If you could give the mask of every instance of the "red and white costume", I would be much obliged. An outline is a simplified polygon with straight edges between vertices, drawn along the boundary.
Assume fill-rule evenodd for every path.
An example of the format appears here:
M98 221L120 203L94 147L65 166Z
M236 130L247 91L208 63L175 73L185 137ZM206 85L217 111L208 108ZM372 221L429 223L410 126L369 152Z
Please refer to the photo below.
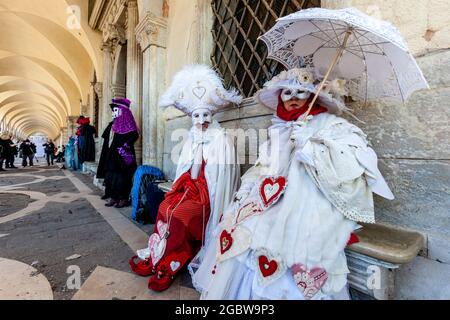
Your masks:
M188 133L178 160L176 176L171 191L167 193L159 208L154 233L150 236L148 248L138 251L138 255L142 260L137 266L132 259L130 263L132 270L142 275L154 274L149 280L149 288L158 291L166 290L176 274L195 257L195 263L200 263L203 255L199 250L207 243L212 230L214 230L225 207L231 200L238 186L240 172L233 140L226 133L217 121L211 119L212 113L231 103L239 103L241 99L234 91L228 92L223 88L221 80L213 70L203 65L193 65L186 67L176 74L171 85L159 102L162 107L172 105L191 115L194 125ZM207 129L199 128L196 124L200 125L208 123Z
M372 191L392 200L393 196L378 169L376 153L368 146L365 134L356 126L330 112L340 110L343 103L329 92L324 92L308 118L301 117L307 108L294 113L285 111L280 100L280 89L284 87L300 87L314 93L312 75L302 69L293 69L272 80L257 96L262 104L278 110L269 129L269 140L261 146L257 163L245 173L241 180L241 186L234 201L224 213L223 218L213 233L214 239L207 248L203 262L193 275L193 283L203 299L342 299L348 298L346 287L348 270L344 250L353 232L358 226L357 221L374 223L374 211Z

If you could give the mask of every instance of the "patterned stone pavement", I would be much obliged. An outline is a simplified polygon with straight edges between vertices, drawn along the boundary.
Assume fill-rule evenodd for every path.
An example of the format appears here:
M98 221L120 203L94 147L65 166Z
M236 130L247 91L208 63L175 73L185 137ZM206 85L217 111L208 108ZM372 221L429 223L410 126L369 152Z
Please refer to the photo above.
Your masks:
M111 299L198 299L198 294L191 287L189 275L185 272L176 280L172 288L163 293L154 293L147 289L147 279L135 276L131 273L127 262L137 249L145 248L152 226L142 226L130 220L130 208L118 209L104 207L104 201L100 199L101 191L93 186L91 177L79 173L61 169L56 165L51 167L43 166L36 166L32 168L22 168L0 173L0 299ZM78 277L81 290L77 285Z

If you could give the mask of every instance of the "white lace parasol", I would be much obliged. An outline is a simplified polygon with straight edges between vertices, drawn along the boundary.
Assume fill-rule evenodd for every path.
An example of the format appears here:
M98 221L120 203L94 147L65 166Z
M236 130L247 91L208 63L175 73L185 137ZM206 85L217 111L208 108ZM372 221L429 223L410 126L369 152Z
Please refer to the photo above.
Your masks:
M312 8L299 11L279 19L274 27L259 38L268 46L268 57L277 60L287 68L304 67L311 68L319 79L343 78L347 80L347 90L354 99L365 102L381 98L394 98L403 102L416 90L429 88L426 80L398 30L390 23L376 19L364 14L355 8L348 8L336 10L317 8Z

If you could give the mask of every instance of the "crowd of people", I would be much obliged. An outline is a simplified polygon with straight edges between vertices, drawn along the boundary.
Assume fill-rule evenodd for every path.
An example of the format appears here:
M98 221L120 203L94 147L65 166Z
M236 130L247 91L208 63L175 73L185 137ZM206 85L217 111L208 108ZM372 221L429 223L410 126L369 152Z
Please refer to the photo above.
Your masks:
M19 167L15 166L16 158L22 159L22 167L24 168L28 166L34 166L35 162L39 162L37 155L37 145L28 138L24 140L14 139L13 135L7 134L5 133L0 136L0 171L7 171L4 169L16 169ZM50 138L42 145L44 148L45 157L48 166L53 165L55 161L58 163L64 161L65 146L60 147L56 147L54 143Z

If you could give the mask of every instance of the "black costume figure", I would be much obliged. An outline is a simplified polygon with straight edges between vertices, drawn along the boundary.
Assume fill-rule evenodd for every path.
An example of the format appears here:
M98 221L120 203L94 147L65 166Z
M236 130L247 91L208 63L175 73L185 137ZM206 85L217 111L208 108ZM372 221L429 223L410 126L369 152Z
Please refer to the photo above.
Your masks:
M95 144L94 137L96 133L96 130L94 126L90 125L90 119L81 115L77 122L80 126L78 132L77 131L78 138L79 156L79 160L80 164L86 161L90 162L95 161Z
M135 121L130 108L131 101L125 98L117 98L112 100L111 108L114 120L111 129L112 134L114 134L113 139L108 154L106 168L107 173L105 179L106 180L108 193L110 189L111 200L105 206L113 206L121 208L129 205L129 199L134 173L137 168L136 158L134 144L139 138L138 128Z
M106 178L107 168L108 155L110 150L110 146L109 146L111 134L111 129L114 121L111 121L106 128L102 134L103 142L102 148L101 152L98 166L96 176L97 179L105 179L103 184L105 187L105 195L101 199L107 199L111 197L111 188L110 184Z

